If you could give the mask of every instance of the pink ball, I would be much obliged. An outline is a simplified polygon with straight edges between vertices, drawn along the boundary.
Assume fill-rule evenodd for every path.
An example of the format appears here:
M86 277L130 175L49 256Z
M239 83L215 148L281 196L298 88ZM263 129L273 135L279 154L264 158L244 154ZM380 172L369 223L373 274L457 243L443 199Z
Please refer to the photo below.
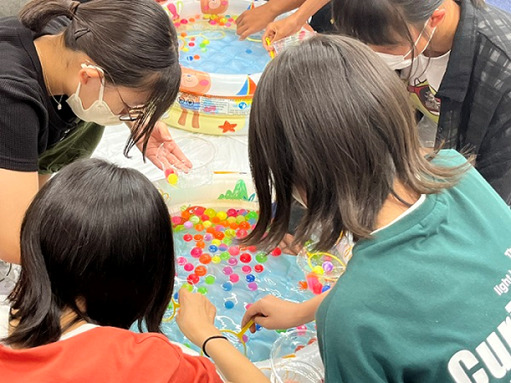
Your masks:
M249 289L249 290L254 291L256 291L258 288L258 286L256 282L251 282L247 285Z
M236 258L232 257L228 260L229 265L234 266L236 266L238 264L238 260Z
M187 263L187 259L184 257L178 257L178 259L177 260L179 265L185 265Z
M231 246L228 251L232 256L236 256L239 255L240 251L240 248L237 246Z
M238 274L231 274L229 278L232 283L236 283L239 282L239 278L240 279Z
M227 266L223 268L223 273L226 275L230 275L234 272L233 271L232 267L228 266Z
M252 268L250 266L246 265L245 264L242 268L242 272L245 274L249 274L252 270Z
M197 247L194 247L190 252L191 256L195 258L199 258L202 253L203 252L201 248Z
M184 269L185 271L190 272L194 270L194 265L190 263L188 263L184 265Z

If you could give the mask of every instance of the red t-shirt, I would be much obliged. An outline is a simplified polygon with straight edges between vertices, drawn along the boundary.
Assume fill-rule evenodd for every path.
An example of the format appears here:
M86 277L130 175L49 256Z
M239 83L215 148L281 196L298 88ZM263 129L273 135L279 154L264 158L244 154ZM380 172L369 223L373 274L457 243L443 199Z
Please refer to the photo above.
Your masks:
M63 340L34 348L17 350L0 345L0 381L12 383L62 383L66 382L101 383L111 382L134 383L166 383L170 382L183 383L193 382L202 383L213 382L218 383L222 382L213 365L206 357L185 355L178 346L172 344L162 334L148 333L134 333L130 331L111 327L97 327Z

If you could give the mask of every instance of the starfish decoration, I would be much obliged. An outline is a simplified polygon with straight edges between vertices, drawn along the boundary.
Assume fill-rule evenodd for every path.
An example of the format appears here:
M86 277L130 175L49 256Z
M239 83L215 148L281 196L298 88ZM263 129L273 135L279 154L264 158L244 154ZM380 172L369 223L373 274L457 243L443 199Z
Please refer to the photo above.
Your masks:
M227 121L225 121L223 125L217 126L224 131L222 132L224 133L231 132L235 132L235 130L234 128L238 125L236 124L232 124Z

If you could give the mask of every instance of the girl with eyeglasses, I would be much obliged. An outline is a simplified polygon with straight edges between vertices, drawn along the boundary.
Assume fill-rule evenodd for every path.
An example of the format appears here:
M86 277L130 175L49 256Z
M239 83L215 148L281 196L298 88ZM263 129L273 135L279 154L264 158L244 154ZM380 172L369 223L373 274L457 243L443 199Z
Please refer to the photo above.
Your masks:
M156 150L164 142L170 153L169 161L187 167L192 166L172 140L165 125L158 121L175 99L178 91L181 73L178 58L178 44L175 30L162 8L152 0L97 0L83 3L63 0L35 0L25 5L18 18L0 18L0 157L0 259L10 262L19 262L19 229L24 212L37 191L51 175L67 164L91 154L101 138L104 126L125 122L131 125L131 135L125 147L125 155L136 144L148 159L161 166L156 159Z

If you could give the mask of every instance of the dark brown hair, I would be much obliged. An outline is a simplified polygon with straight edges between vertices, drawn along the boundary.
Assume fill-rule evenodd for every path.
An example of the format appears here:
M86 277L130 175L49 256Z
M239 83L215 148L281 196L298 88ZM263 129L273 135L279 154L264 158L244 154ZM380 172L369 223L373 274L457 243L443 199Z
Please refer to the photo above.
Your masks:
M32 0L20 11L20 19L25 26L38 33L53 19L59 16L67 16L71 21L64 31L65 46L71 50L84 52L99 66L104 70L107 83L117 86L123 86L150 92L149 100L144 109L144 116L136 121L131 130L131 136L125 148L125 156L137 141L142 140L144 154L154 125L176 99L179 87L181 72L178 56L178 47L176 31L162 7L153 0L96 0L82 4L75 1L71 2L64 0Z
M175 271L172 232L168 211L160 194L147 178L134 169L122 168L98 159L90 159L72 163L54 176L37 194L27 211L21 228L21 276L10 297L12 304L11 319L20 321L4 342L24 348L33 347L57 341L63 332L60 321L63 310L70 309L81 319L100 325L128 328L137 320L140 331L143 321L149 331L158 332L162 318L172 294ZM84 302L84 312L77 303L81 298Z
M378 45L391 45L403 42L399 38L404 39L412 46L414 42L409 29L410 24L420 30L433 13L446 0L332 0L332 11L334 23L337 31L341 34L355 38L367 44ZM485 0L471 0L474 6L480 8L485 6Z
M414 115L404 84L392 70L364 44L348 37L319 35L285 51L269 64L263 74L256 90L250 116L249 139L249 156L260 207L259 221L245 242L271 248L280 242L288 228L293 188L304 191L307 199L307 209L296 230L295 243L301 244L314 235L319 236L318 248L325 250L333 246L342 231L350 231L356 239L369 237L384 202L391 194L399 198L393 190L393 184L396 179L415 193L436 193L455 184L464 168L445 168L433 164L421 155ZM276 203L276 209L272 218L272 194Z

